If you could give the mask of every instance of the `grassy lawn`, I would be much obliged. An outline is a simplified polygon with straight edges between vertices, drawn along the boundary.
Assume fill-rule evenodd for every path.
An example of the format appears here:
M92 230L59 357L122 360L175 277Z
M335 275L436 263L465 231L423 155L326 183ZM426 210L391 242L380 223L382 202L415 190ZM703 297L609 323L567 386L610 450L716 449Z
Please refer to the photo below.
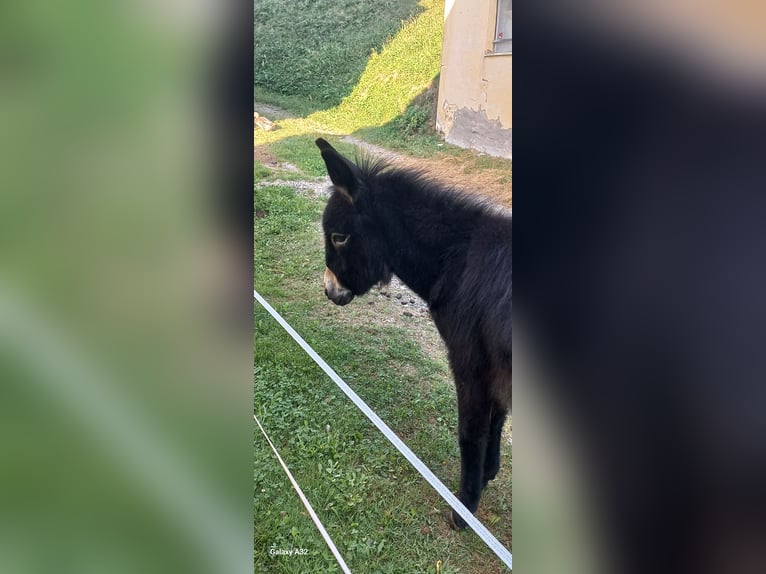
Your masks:
M326 176L326 168L315 142L319 134L309 134L302 136L297 136L278 141L269 146L269 150L278 160L292 162L301 172L302 176L321 177ZM353 157L355 150L353 145L345 143L334 137L329 137L329 139L339 152Z
M257 303L255 311L255 411L353 572L436 572L436 561L442 561L440 572L482 574L507 571L473 532L451 532L444 520L446 504L313 362ZM457 444L455 394L444 352L424 352L423 341L439 339L431 323L399 316L392 322L377 305L368 304L370 295L342 308L329 303L322 290L323 250L319 221L324 200L297 194L289 186L266 184L255 192L255 287L454 492L459 482L459 453ZM256 572L338 572L337 565L258 429L254 429L254 547ZM504 444L502 472L484 493L478 516L509 549L511 542L511 446ZM276 151L297 162L306 179L324 172L308 158L319 154L304 148L303 138L284 142L288 148ZM308 554L299 556L269 556L269 549L303 548Z

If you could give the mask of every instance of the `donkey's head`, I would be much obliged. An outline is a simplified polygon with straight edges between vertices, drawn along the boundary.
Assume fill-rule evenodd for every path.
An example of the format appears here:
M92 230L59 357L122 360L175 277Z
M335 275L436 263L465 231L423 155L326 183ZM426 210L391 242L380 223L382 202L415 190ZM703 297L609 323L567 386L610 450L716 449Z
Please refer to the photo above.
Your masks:
M326 269L324 276L325 293L335 304L344 305L350 302L355 296L364 294L375 284L388 282L392 275L386 263L386 248L381 231L366 207L370 203L368 183L359 167L336 151L328 142L321 138L316 140L334 188L323 215L323 225L325 240Z

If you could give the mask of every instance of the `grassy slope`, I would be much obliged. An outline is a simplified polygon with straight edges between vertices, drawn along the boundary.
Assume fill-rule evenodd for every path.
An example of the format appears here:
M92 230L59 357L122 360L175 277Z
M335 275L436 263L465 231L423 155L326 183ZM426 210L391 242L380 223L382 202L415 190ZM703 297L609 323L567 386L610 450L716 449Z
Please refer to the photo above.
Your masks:
M372 51L381 47L388 37L397 32L402 22L423 10L416 0L388 0L384 2L360 2L356 0L259 0L255 3L254 54L254 73L257 99L267 103L274 103L298 113L336 105L352 91L365 67Z
M441 514L445 507L437 495L262 308L255 306L255 410L353 571L364 572L434 572L437 560L443 561L441 572L488 573L501 571L498 561L474 534L450 532ZM454 392L444 356L424 356L412 332L367 321L369 309L359 301L341 309L328 303L319 284L324 262L318 220L323 201L297 196L288 187L259 187L255 197L255 210L262 215L255 222L255 286L302 335L451 488L456 488L459 470ZM334 572L337 567L256 427L254 439L255 462L254 511L256 572ZM505 521L511 505L510 468L506 463L499 479L489 487L482 502L481 518L509 545L511 524ZM307 548L307 557L268 557L269 546L280 548Z

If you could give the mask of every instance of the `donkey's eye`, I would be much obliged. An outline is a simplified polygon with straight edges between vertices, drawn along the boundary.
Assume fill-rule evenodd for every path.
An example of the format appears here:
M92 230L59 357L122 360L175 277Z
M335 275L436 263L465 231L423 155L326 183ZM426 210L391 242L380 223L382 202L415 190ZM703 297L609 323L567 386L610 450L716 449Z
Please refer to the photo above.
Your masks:
M336 233L331 233L331 241L335 247L342 247L346 245L350 239L350 235L346 234Z

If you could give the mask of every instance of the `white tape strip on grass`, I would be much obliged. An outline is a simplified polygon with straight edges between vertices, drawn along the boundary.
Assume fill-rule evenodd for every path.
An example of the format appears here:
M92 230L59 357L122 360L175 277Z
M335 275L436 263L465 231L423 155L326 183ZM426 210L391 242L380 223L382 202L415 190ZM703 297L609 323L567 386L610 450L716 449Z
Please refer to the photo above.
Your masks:
M277 458L279 462L319 531L325 541L338 562L342 570L346 574L351 574L349 569L334 543L316 514L313 508L281 457L279 453L258 419L254 413L253 415L254 419Z
M271 306L258 292L254 290L254 297L289 334L327 375L332 379L351 400L370 420L440 495L465 521L498 557L505 564L512 569L512 555L479 520L475 518L457 498L385 423L337 374Z

